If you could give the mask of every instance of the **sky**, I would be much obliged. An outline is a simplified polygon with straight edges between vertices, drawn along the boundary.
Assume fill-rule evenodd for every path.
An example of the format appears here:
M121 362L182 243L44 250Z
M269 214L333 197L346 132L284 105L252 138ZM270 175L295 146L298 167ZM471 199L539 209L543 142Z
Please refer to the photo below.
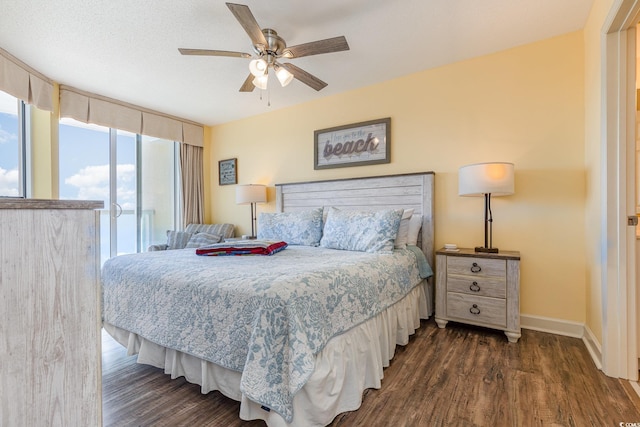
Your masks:
M61 123L59 130L60 182L60 199L103 200L108 207L109 199L109 137L108 128L96 126L89 126L70 120L64 119ZM117 142L117 187L118 203L126 210L133 210L136 206L135 135L123 133L118 133Z
M9 96L0 91L0 196L19 196L18 177L18 137L17 100Z

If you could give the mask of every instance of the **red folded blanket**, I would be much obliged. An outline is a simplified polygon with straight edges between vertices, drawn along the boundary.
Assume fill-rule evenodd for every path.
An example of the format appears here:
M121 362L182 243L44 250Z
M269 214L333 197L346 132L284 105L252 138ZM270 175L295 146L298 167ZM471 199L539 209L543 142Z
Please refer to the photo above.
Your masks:
M206 256L224 256L253 255L272 255L284 249L289 245L283 241L247 240L240 240L235 241L218 243L202 247L196 249L196 254Z

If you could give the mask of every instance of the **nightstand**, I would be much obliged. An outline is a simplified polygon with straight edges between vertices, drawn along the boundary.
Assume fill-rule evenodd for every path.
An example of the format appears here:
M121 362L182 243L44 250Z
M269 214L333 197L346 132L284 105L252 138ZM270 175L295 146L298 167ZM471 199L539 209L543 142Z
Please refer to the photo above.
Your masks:
M448 321L452 321L503 330L509 342L516 343L521 336L519 303L520 253L515 251L502 251L498 253L478 253L471 249L460 248L456 251L441 249L436 252L436 309L435 320L440 328L445 328Z

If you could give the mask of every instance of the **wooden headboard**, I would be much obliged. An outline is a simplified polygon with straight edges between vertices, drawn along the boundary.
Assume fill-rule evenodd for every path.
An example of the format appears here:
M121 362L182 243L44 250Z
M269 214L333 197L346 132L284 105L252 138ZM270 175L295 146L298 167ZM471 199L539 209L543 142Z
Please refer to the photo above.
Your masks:
M408 174L331 180L283 184L276 184L276 211L282 212L332 206L343 209L373 210L399 208L414 208L414 213L423 215L422 230L418 242L430 264L434 266L434 172L429 172Z

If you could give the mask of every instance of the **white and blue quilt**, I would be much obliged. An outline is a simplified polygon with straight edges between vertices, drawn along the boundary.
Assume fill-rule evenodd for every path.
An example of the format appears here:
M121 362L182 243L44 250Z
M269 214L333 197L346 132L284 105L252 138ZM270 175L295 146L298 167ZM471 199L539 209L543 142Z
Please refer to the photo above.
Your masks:
M187 353L242 373L240 389L248 398L275 411L290 423L293 415L292 398L313 373L315 356L330 339L375 316L407 295L431 270L415 258L423 254L418 250L394 250L392 254L377 254L302 246L289 246L286 250L269 257L204 257L195 255L194 249L153 252L118 256L107 261L102 270L103 298L103 321L135 333L159 345Z

